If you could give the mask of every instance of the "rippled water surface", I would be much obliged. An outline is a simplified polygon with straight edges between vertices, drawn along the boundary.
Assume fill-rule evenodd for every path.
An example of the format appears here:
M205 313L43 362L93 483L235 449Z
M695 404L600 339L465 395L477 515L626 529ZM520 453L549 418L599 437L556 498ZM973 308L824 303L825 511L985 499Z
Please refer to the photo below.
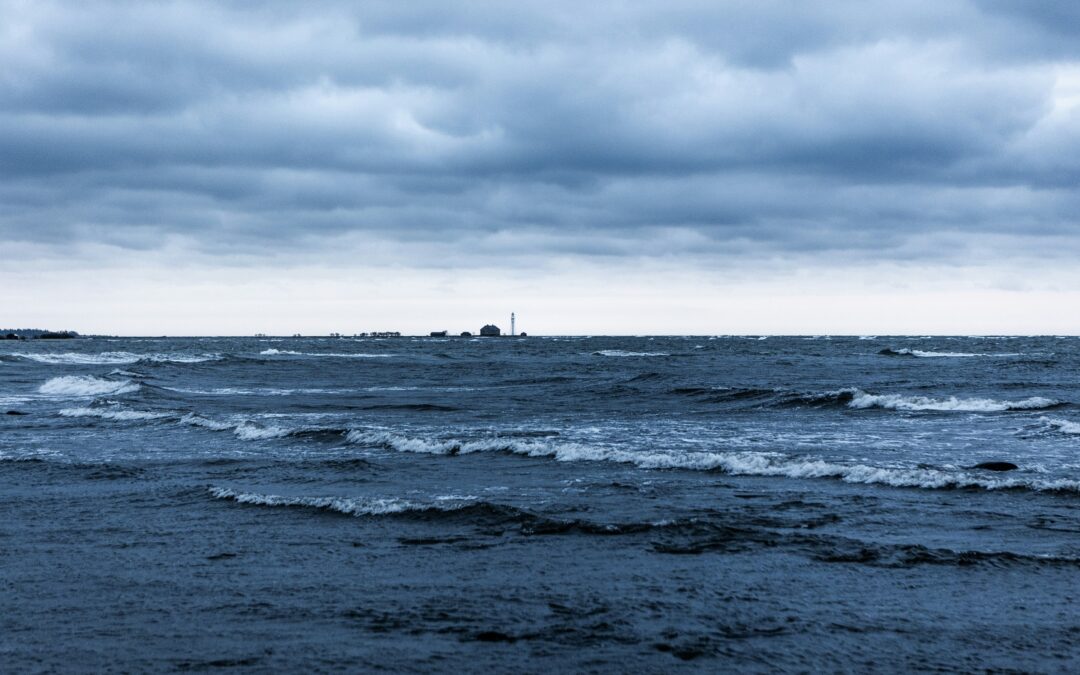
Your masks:
M769 337L572 338L138 339L0 342L0 450L0 662L14 671L112 669L501 670L807 670L1008 669L1058 671L1080 668L1080 616L1075 603L1080 561L1080 340L1074 338ZM979 468L988 461L1015 464L1010 472Z

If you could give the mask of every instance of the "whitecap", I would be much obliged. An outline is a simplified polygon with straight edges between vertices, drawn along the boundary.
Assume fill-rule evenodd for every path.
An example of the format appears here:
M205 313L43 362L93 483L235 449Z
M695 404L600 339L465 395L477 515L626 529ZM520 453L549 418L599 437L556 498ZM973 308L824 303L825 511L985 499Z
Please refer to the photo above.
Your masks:
M365 498L288 496L243 492L221 487L210 487L209 491L212 497L244 504L268 506L303 507L327 510L353 516L380 515L432 510L449 511L468 506L476 498L450 496L434 498L437 503L421 503L395 498L381 498L371 497Z
M992 490L1021 488L1038 491L1080 491L1080 481L1066 479L1054 480L994 477L963 471L952 471L930 468L902 466L877 466L831 462L820 459L786 456L770 453L745 453L719 454L717 467L732 475L771 476L804 479L832 478L852 483L877 484L899 487L934 489L971 487Z
M241 440L250 441L268 440L282 438L292 433L292 430L283 427L275 426L258 426L250 422L245 421L237 425L234 430L235 435Z
M201 416L193 413L190 413L183 416L179 421L183 424L204 428L216 431L224 431L234 429L236 425L231 423L222 422Z
M1060 401L1042 397L1032 397L1018 401L1003 401L985 398L959 398L955 396L944 398L934 398L922 396L906 396L895 394L874 395L858 390L853 390L852 398L846 405L851 408L858 409L877 408L902 411L969 412L996 412L1045 409L1061 405Z
M135 363L140 359L137 355L127 352L106 352L98 354L88 354L71 352L61 353L34 353L16 352L13 356L46 364L87 365L108 365L131 364Z
M1042 417L1038 420L1051 429L1065 434L1074 435L1080 434L1080 423L1062 419Z
M271 348L261 351L259 355L268 356L302 356L322 358L388 358L394 356L391 354L353 353L315 353L301 352L289 350L280 350Z
M270 440L287 437L298 430L276 425L259 425L249 420L223 422L192 413L188 413L179 419L180 423L187 425L208 429L212 431L231 431L242 441L255 441Z
M1052 480L996 477L971 472L908 466L877 466L832 462L823 459L764 452L707 452L631 451L608 446L493 438L468 441L409 437L378 430L360 431L349 432L347 439L354 443L406 452L447 455L480 452L506 452L567 462L582 461L632 464L642 469L665 470L719 471L732 475L774 477L798 479L837 479L851 483L876 484L898 487L933 489L972 487L993 490L1018 488L1039 491L1080 491L1080 481L1066 479Z
M594 352L593 355L612 357L666 357L671 355L669 353L659 352L638 352L619 350L599 350L601 351Z
M71 408L58 411L61 416L70 417L94 417L117 421L136 421L160 419L171 417L168 413L121 409L99 408Z
M987 357L1013 357L1022 356L1022 353L978 353L956 352L942 352L921 350L905 348L899 349L886 349L880 353L887 354L905 356L912 356L920 358L964 358Z
M115 369L110 371L109 375L130 378L145 378L149 376L141 373L119 369Z
M343 390L311 388L290 389L266 388L244 388L228 387L209 389L198 389L171 387L161 387L164 389L180 393L210 396L287 396L301 394L338 394L349 393L357 390Z
M130 380L110 380L89 376L67 376L52 378L39 387L39 393L53 396L86 397L131 393L139 389L140 385Z
M58 365L128 365L141 362L176 363L196 363L222 359L220 354L208 354L194 355L163 353L143 354L115 351L92 354L71 352L59 353L32 353L18 352L11 355L25 359L47 364Z

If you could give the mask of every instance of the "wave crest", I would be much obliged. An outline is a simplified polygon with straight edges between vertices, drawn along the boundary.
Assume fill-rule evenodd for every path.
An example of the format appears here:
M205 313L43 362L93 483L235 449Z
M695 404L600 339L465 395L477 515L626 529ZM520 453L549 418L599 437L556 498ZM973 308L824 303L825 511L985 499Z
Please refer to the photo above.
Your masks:
M983 357L1011 357L1020 356L1023 354L1017 353L973 353L951 352L938 352L904 348L899 349L885 348L878 352L879 355L902 357L931 358L960 358Z
M970 412L997 412L1047 409L1062 406L1062 401L1041 397L1032 397L1018 401L1005 401L983 398L959 398L955 396L944 398L934 398L922 396L906 396L895 394L876 395L858 391L846 405L851 408L860 409L878 408L901 411Z
M61 416L74 418L93 417L117 421L137 421L163 419L171 416L167 413L133 410L102 408L84 408L65 409L58 411Z
M633 451L607 446L494 437L469 441L453 439L431 439L404 436L385 431L356 431L349 432L347 439L352 443L404 452L451 455L485 452L504 452L535 457L548 457L558 461L587 461L631 464L641 469L668 470L716 471L732 475L777 477L800 479L837 479L847 482L911 488L940 489L976 488L989 490L1018 489L1059 492L1080 492L1080 481L1064 479L1052 480L992 476L980 471L898 466L876 466L827 461L823 459L761 452L689 452Z
M97 354L92 354L72 352L60 353L29 353L19 352L11 355L24 359L46 364L61 365L128 365L140 362L173 363L196 363L223 359L221 355L215 354L187 355L167 353L139 354L128 352L104 352Z
M1042 417L1038 421L1050 430L1070 435L1080 435L1080 423L1072 421L1054 418Z
M267 494L241 492L227 488L209 487L209 493L214 498L249 505L272 506L317 509L355 516L385 515L429 511L451 511L467 507L475 502L475 497L437 497L434 503L421 503L395 498L297 497Z
M770 407L838 407L842 406L854 409L881 409L910 412L997 412L1050 409L1067 405L1062 401L1038 396L1016 401L999 400L986 398L935 397L897 394L873 394L854 387L849 387L826 392L808 393L769 389L713 387L682 387L673 389L671 393L695 398L705 403L734 404L745 404Z
M286 437L293 433L293 430L273 425L265 426L258 426L250 422L245 421L235 426L233 432L239 439L248 441L269 440Z
M592 353L594 356L617 357L667 357L671 354L663 352L639 352L609 349L607 350L600 350Z
M323 358L388 358L393 356L393 354L353 353L315 353L301 352L290 350L281 350L270 348L260 352L260 356L301 356Z
M40 393L54 396L89 397L107 395L116 395L130 393L138 390L140 385L130 380L110 380L92 376L80 375L78 376L66 376L51 378L38 388Z

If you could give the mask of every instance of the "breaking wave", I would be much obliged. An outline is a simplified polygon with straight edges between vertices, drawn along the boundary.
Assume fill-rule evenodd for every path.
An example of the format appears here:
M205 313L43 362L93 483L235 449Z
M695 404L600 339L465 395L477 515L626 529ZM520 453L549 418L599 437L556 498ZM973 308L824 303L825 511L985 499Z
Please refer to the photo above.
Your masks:
M179 419L181 424L203 428L213 431L232 431L240 440L249 441L257 441L278 439L297 434L299 430L273 425L261 426L249 420L224 422L201 416L190 412Z
M86 397L131 393L139 389L140 385L130 380L109 380L91 376L65 376L50 379L39 387L39 393L55 396Z
M718 468L731 475L769 476L806 479L811 478L832 478L851 483L876 484L898 487L937 489L979 488L989 490L1018 489L1060 492L1080 492L1080 481L1063 479L1057 480L994 477L977 472L918 467L879 467L867 465L831 462L819 459L796 457L775 454L746 452L742 453L723 453L717 455Z
M348 441L359 445L413 453L455 455L482 452L502 452L533 457L546 457L565 462L582 461L632 464L642 469L667 470L715 471L731 475L777 477L800 479L837 479L851 483L876 484L897 487L935 489L976 488L990 490L1015 489L1080 492L1080 480L1050 480L991 476L982 471L910 466L887 467L826 461L822 459L760 452L690 452L634 451L607 446L543 440L495 437L471 440L412 437L379 430L353 430L346 435Z
M84 408L63 409L59 411L60 416L77 418L84 417L93 417L117 421L137 421L161 419L170 417L170 413L151 412L147 411L101 408Z
M183 424L209 429L215 431L225 431L235 429L237 425L233 423L222 422L201 416L193 413L190 413L183 416L179 421Z
M860 409L877 408L902 411L971 412L998 412L1048 409L1062 406L1063 402L1043 397L1032 397L1018 401L1005 401L983 398L960 398L953 396L945 398L934 398L922 396L906 396L894 394L876 395L856 390L847 406L851 408Z
M241 492L226 488L210 487L209 492L213 498L251 505L305 508L330 511L353 516L383 515L431 511L452 511L467 507L476 501L474 497L436 497L432 503L421 503L395 498L297 497L267 494Z
M601 350L593 353L594 356L619 357L667 357L671 354L664 352L638 352L619 350L612 350Z
M423 519L463 518L472 524L495 523L518 526L524 535L584 534L609 535L632 534L653 531L699 531L710 526L695 519L646 522L610 523L552 517L510 505L494 503L471 496L446 495L434 497L422 502L393 498L365 497L361 498L289 496L242 492L222 487L209 487L209 493L214 498L248 505L299 508L333 512L351 516L401 516ZM401 543L415 545L434 544L452 540L436 538L402 539Z
M115 369L109 372L109 376L116 376L128 378L136 378L143 379L148 377L147 375L140 373L132 371L121 369Z
M1010 357L1021 356L1021 353L973 353L951 352L940 352L928 351L904 348L900 349L885 348L877 352L881 355L903 357L932 358L959 358L982 357Z
M1071 435L1080 435L1080 423L1061 419L1042 417L1038 420L1050 430Z
M325 358L388 358L394 356L393 354L352 353L311 353L288 350L280 350L271 348L261 351L259 355L266 356L301 356Z
M128 352L105 352L97 354L68 352L64 353L12 353L16 357L41 363L59 365L128 365L140 362L173 363L195 363L218 360L224 358L219 354L209 354L193 355L160 353L150 354L139 354Z
M1008 401L985 398L935 397L894 394L874 394L852 387L830 391L813 393L796 392L773 389L716 387L681 387L670 390L674 394L693 397L706 403L741 403L773 407L793 407L806 406L817 407L842 406L853 409L881 409L912 412L998 412L1049 409L1064 406L1065 402L1043 397L1032 397L1017 401Z
M274 425L264 426L259 426L253 423L245 421L238 424L234 427L233 432L239 439L251 441L266 440L281 438L288 436L294 432L293 430Z
M347 442L363 446L415 453L447 455L470 454L478 452L505 452L535 456L556 456L555 446L543 441L495 436L487 438L471 440L449 439L436 439L405 436L384 430L350 430L346 435Z

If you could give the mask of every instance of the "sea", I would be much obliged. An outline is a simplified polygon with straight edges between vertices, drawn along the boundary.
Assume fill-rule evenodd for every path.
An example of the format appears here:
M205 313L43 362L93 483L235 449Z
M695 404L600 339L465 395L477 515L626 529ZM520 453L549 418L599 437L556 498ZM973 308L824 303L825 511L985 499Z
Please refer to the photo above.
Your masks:
M1080 662L1080 339L1074 337L793 336L531 337L487 338L96 338L0 342L0 671L580 672L973 671L1077 672Z

